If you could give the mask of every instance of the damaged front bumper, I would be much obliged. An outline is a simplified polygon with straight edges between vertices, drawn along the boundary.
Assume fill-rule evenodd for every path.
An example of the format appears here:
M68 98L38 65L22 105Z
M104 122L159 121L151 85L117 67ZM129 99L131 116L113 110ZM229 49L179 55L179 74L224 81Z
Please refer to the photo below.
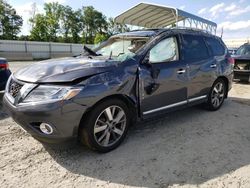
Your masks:
M86 106L81 105L77 104L72 101L61 101L34 105L30 104L19 104L15 106L11 102L5 94L3 100L3 104L6 111L14 120L16 122L26 131L39 141L47 143L59 143L63 142L77 138L78 134L78 130L79 126L82 116L86 110ZM40 123L45 123L50 125L53 130L53 134L46 134L40 130Z

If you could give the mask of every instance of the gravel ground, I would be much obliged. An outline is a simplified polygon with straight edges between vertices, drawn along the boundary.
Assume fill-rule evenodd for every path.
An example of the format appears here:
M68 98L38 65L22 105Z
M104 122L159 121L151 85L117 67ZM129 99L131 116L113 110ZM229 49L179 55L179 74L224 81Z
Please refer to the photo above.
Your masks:
M20 129L18 125L4 113L0 101L0 187L120 187L157 187L161 188L170 187L212 187L216 188L229 187L250 187L250 84L235 83L228 99L220 110L216 112L211 112L195 107L171 113L160 119L139 124L130 129L128 136L119 148L107 154L97 154L80 145L73 145L66 149L62 150L45 147ZM10 66L13 71L31 62L12 62Z

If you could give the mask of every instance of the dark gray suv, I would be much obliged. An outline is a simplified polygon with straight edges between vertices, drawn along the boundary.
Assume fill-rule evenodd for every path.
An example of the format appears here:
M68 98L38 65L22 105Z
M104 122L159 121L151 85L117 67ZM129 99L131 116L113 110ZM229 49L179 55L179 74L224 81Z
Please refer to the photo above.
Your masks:
M133 122L143 120L167 112L188 106L204 103L210 111L219 109L231 88L233 73L230 56L224 44L220 38L200 31L181 29L157 29L155 30L143 30L124 33L113 36L94 50L84 47L85 51L81 56L44 61L24 68L12 75L7 84L4 100L4 104L8 112L13 118L20 125L35 138L43 142L56 143L76 138L91 148L101 152L107 152L117 147L123 140L129 127Z

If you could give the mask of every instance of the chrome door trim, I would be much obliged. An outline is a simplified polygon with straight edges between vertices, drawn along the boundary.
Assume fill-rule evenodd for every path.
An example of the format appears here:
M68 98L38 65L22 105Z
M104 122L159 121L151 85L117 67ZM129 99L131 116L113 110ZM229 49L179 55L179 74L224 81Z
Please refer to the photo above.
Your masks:
M188 98L188 102L192 102L196 101L207 98L207 95L204 95L202 96L197 97L189 99Z
M158 108L144 112L143 111L143 115L146 115L156 112L163 110L164 110L175 107L179 106L192 102L207 98L207 95L202 95L204 96L201 96L190 99L176 103L169 105Z
M188 101L186 100L184 101L183 101L169 105L158 108L144 112L143 111L143 115L145 115L159 111L171 108L182 105L187 104Z

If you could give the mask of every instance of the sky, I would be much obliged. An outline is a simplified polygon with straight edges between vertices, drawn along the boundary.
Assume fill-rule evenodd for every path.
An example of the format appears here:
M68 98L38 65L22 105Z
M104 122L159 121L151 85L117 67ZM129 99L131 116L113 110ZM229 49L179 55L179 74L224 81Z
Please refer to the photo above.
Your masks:
M43 13L43 4L50 2L58 2L64 5L68 5L75 9L80 8L84 6L92 6L99 11L103 13L108 17L114 17L118 15L124 11L132 7L141 2L145 2L158 4L168 6L175 7L199 16L210 20L218 24L217 34L220 35L223 27L223 38L227 39L236 38L250 38L250 0L173 0L116 0L81 0L83 1L75 0L7 0L7 2L13 6L17 11L18 14L22 16L24 22L22 30L22 34L29 34L30 26L28 22L31 15L32 5L36 4L37 12Z

